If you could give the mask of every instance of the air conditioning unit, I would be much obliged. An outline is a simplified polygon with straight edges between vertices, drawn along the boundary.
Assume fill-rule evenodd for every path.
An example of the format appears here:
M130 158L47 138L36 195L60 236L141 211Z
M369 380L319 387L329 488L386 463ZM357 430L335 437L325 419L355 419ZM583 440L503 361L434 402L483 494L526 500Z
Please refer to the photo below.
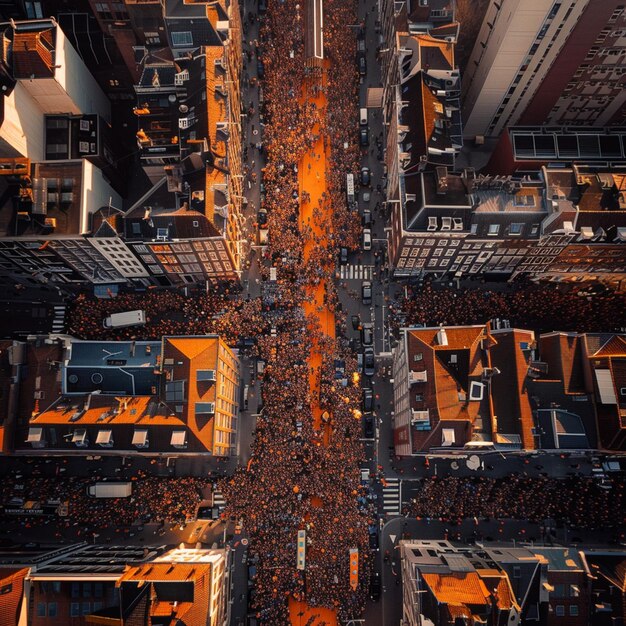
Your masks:
M34 392L34 399L37 400L41 400L45 399L45 391L41 390L39 390Z

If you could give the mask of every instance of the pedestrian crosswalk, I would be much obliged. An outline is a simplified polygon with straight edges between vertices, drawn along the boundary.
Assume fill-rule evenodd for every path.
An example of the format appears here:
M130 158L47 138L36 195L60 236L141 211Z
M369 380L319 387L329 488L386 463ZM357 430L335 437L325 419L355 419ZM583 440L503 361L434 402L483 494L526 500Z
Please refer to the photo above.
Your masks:
M354 264L340 266L340 280L372 280L373 270L373 266L370 265Z
M65 329L65 317L66 307L61 305L54 305L54 316L52 322L52 333L62 333Z
M213 505L214 507L218 507L220 510L225 508L226 504L226 502L223 496L219 490L215 489L213 492Z
M401 512L401 484L399 479L395 478L385 478L385 484L383 487L383 512L387 515L399 515Z

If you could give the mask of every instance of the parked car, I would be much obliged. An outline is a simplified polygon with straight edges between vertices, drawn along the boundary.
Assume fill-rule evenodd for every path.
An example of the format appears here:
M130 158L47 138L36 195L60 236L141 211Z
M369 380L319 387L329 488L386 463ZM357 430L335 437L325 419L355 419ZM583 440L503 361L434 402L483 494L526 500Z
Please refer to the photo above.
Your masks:
M381 581L379 572L372 572L370 580L370 599L376 603L380 598L381 590Z
M351 317L351 321L353 330L359 330L361 326L361 320L359 315L352 315Z
M358 60L358 64L359 74L364 77L367 73L367 62L364 54L360 54Z
M364 363L364 357L363 353L358 353L357 356L357 372L359 373L363 373Z
M365 209L363 210L362 219L363 225L367 227L371 226L372 220L372 214L370 209Z
M265 76L264 73L264 65L262 60L261 59L257 59L257 75L258 79L263 80Z
M373 345L374 337L374 327L373 323L366 323L362 325L361 334L361 341L364 346L368 346Z
M370 412L373 410L374 402L373 391L369 388L363 388L362 406L364 412Z
M341 247L340 250L339 257L339 261L341 265L346 265L348 262L348 249L345 247Z
M370 439L374 438L375 434L375 427L373 415L369 414L364 416L363 421L364 438Z
M364 228L363 233L363 251L367 251L371 250L372 246L372 240L371 229L369 228Z
M379 549L379 539L378 534L370 534L369 537L369 545L371 550L374 551L378 551Z
M375 374L375 360L374 349L371 347L366 347L363 353L364 357L364 364L363 369L366 376L371 377Z
M267 211L265 208L261 208L258 212L257 217L257 221L260 226L264 226L267 222Z
M370 305L372 301L372 285L371 281L364 281L361 288L362 294L362 302L366 305Z
M371 175L369 167L365 166L364 165L361 169L360 173L361 183L362 186L369 186L371 183Z
M368 147L369 145L369 138L368 129L366 128L361 128L360 131L360 145L363 147Z

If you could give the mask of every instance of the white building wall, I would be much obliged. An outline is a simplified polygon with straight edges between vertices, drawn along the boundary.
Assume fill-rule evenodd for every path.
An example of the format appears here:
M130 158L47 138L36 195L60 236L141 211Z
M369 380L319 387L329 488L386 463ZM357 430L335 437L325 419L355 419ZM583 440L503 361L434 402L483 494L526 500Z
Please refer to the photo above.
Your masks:
M44 118L38 105L20 81L10 95L4 98L4 120L0 128L0 138L5 144L0 150L0 155L10 157L19 156L26 157L34 161L42 161L45 156L45 135Z
M493 0L486 15L463 78L463 104L464 136L498 135L506 121L510 125L515 123L534 94L584 10L589 0ZM489 132L489 127L518 73L527 65L504 110L500 115L499 123ZM560 7L550 22L545 33L532 57L527 58L553 7L559 1ZM495 8L501 3L500 9Z
M59 85L64 90L80 113L86 114L97 113L110 123L111 119L111 109L110 102L74 48L65 36L60 27L56 28L56 65L60 66L55 69L55 78Z
M126 245L122 239L117 237L91 237L86 240L95 248L126 278L145 278L150 275L130 249Z
M81 234L88 233L90 229L89 224L89 215L103 206L107 206L110 201L112 206L119 208L122 206L122 199L113 189L103 175L101 170L88 160L83 159L81 198Z

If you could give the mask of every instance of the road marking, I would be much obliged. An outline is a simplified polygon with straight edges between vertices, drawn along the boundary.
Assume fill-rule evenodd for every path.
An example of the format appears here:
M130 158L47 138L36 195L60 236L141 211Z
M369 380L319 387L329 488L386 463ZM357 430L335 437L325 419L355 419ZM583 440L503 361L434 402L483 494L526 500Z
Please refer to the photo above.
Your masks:
M392 514L399 515L401 511L400 482L398 478L385 478L386 485L383 488L383 511L387 514Z
M360 264L340 265L340 280L372 280L373 266Z

